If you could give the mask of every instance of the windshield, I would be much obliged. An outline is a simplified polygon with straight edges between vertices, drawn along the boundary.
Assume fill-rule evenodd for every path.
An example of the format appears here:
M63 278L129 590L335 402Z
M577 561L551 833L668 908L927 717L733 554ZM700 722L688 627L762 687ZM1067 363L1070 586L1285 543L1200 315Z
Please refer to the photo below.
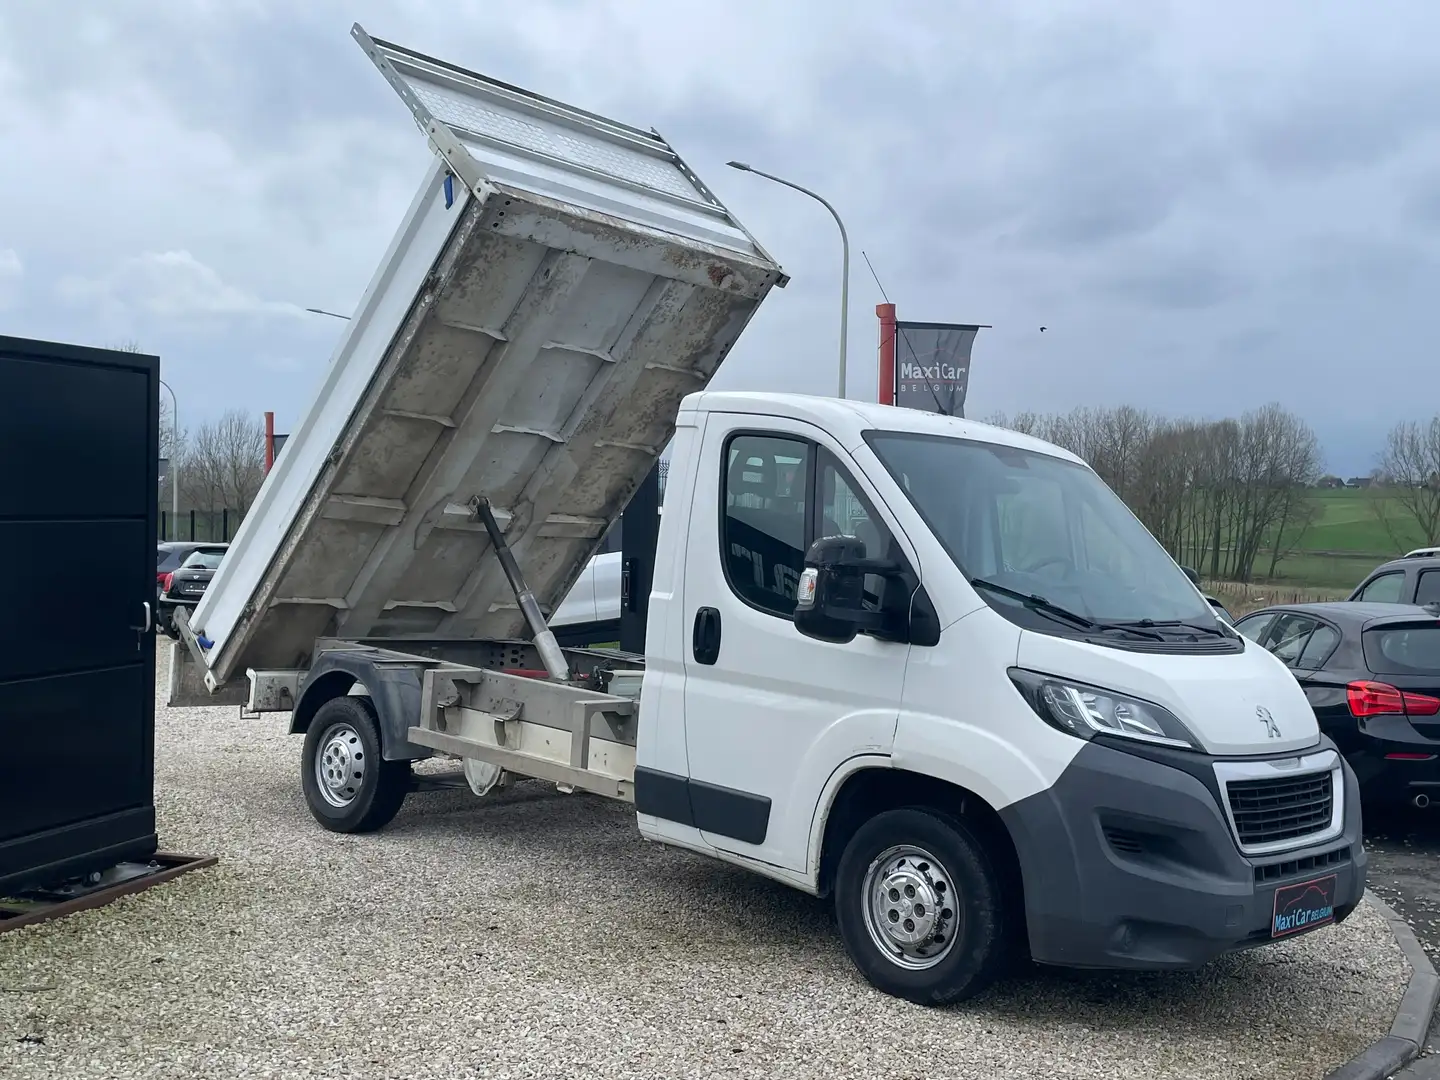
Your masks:
M870 432L866 439L967 579L992 583L1020 596L1036 596L1096 623L1188 623L1198 627L1217 627L1217 615L1172 558L1095 472L1075 462L1028 450L962 439L891 432ZM999 589L981 587L978 594L991 606L1017 624L1051 634L1067 628L1043 611Z
M183 567L193 569L218 569L224 554L223 550L215 551L199 550L190 554L183 563Z

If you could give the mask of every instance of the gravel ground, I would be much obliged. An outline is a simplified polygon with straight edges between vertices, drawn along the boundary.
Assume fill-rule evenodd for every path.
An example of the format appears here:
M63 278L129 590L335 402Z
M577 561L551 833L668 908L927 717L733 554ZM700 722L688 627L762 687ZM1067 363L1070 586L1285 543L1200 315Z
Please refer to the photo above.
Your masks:
M816 900L717 863L643 843L625 807L528 783L482 801L464 792L419 793L385 832L367 837L333 836L313 823L298 792L298 740L284 736L277 720L240 721L236 710L160 708L156 786L164 847L221 856L221 863L94 912L0 936L0 1074L8 1078L259 1077L893 1077L1317 1078L1387 1031L1409 970L1379 916L1365 905L1343 926L1217 962L1197 974L1121 977L1036 970L963 1007L929 1011L882 996L863 983L845 957L826 908Z
M1406 919L1435 966L1440 969L1440 813L1433 808L1422 811L1407 808L1399 811L1366 813L1367 848L1371 859L1369 875L1370 888ZM1440 1080L1440 1018L1432 1024L1421 1061L1400 1076Z

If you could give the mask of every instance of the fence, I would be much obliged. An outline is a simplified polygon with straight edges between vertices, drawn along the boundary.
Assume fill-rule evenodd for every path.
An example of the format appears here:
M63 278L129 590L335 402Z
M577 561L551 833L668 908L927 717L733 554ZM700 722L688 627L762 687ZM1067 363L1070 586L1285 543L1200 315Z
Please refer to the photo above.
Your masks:
M165 508L160 511L158 522L158 541L184 541L229 542L238 528L244 514L240 510L223 509L217 510L181 510L178 519Z
M1254 584L1219 581L1208 581L1203 584L1204 589L1221 599L1232 613L1238 617L1252 610L1277 604L1292 604L1344 600L1348 595L1350 590L1319 587L1306 587L1266 584Z

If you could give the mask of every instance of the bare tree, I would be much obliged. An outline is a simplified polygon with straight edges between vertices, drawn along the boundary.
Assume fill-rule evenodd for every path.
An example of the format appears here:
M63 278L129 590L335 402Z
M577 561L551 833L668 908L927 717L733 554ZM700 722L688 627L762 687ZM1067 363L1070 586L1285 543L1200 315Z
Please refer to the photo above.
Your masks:
M1310 427L1291 414L1284 414L1273 450L1275 463L1279 472L1281 492L1277 503L1272 503L1273 521L1268 525L1270 558L1268 576L1273 578L1280 561L1298 548L1306 533L1319 517L1319 507L1310 493L1322 475L1322 457L1318 439Z
M1422 542L1433 542L1440 534L1440 414L1425 423L1406 421L1395 425L1388 434L1386 450L1381 456L1377 479L1383 479L1383 484L1372 485L1372 506L1384 528L1398 547L1404 543L1401 537L1410 522L1419 530ZM1393 509L1396 503L1401 511L1397 515ZM1375 487L1383 487L1383 492L1375 491Z
M1320 474L1320 449L1315 433L1302 420L1273 403L1237 419L1210 422L1166 420L1128 406L1105 410L1078 408L1067 414L1041 416L1022 414L1007 423L1003 415L992 421L1052 441L1084 458L1178 560L1193 565L1213 578L1252 579L1258 557L1268 552L1271 575L1284 557L1296 548L1316 516L1309 490Z
M264 479L264 426L259 419L241 410L229 410L218 419L202 424L188 442L182 465L182 496L191 507L213 513L225 509L236 511L243 516L253 502Z
M1320 505L1312 498L1301 496L1298 489L1293 489L1296 497L1288 501L1281 518L1274 530L1271 543L1267 577L1275 578L1279 562L1297 552L1309 530L1320 518Z
M1415 545L1410 542L1419 539L1419 527L1413 516L1398 500L1391 480L1378 469L1372 473L1372 483L1365 489L1364 496L1368 506L1394 548L1398 550Z

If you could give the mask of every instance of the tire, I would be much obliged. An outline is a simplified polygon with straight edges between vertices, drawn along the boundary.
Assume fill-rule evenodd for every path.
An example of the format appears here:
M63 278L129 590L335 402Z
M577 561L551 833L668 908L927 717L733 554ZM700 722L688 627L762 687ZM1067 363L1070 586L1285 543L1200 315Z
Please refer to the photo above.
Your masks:
M328 830L341 833L365 833L381 829L397 815L411 786L410 761L384 761L375 709L367 697L341 696L324 703L313 717L305 738L301 766L302 789L313 817Z
M861 973L876 989L917 1004L939 1006L968 999L984 991L1009 966L1015 947L1001 878L984 847L962 822L933 809L913 807L885 811L863 824L847 844L837 868L834 893L836 918L846 950ZM891 884L882 895L878 890L887 880Z

